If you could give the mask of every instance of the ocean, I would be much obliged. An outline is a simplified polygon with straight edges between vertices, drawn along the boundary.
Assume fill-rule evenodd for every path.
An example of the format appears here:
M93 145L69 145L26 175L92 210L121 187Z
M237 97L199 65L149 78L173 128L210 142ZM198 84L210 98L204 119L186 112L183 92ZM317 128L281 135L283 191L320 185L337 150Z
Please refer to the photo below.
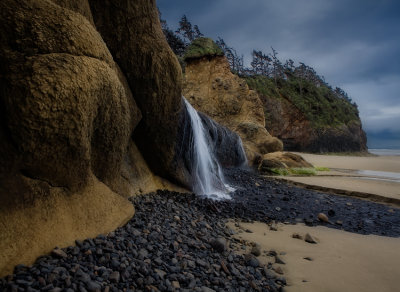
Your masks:
M376 155L383 156L400 156L400 149L368 149L369 152Z

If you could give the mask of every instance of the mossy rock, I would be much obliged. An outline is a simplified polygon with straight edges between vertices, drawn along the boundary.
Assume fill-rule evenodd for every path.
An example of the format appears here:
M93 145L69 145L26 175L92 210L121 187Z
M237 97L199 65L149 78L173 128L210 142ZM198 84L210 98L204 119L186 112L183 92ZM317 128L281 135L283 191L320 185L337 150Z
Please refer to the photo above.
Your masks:
M208 38L199 38L195 40L191 43L191 44L186 50L184 56L184 60L187 61L192 59L196 59L201 58L207 56L213 57L214 56L222 56L225 54L222 50L212 39Z

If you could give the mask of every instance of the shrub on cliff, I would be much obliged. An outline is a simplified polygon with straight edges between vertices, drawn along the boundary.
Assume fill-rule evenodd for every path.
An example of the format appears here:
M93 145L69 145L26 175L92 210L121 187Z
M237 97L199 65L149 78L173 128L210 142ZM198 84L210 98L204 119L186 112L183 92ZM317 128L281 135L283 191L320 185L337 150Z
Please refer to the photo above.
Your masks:
M286 99L296 106L307 118L311 122L314 127L335 126L343 124L348 124L352 121L359 121L359 118L357 106L346 99L337 97L332 89L325 85L317 86L313 83L307 80L293 76L285 80L282 79L278 80L276 87L273 79L263 76L262 75L245 77L250 88L255 90L265 97L280 99Z
M201 58L207 56L222 56L225 54L222 50L212 39L208 38L201 37L194 40L191 44L186 50L184 56L184 60L187 61L187 60Z

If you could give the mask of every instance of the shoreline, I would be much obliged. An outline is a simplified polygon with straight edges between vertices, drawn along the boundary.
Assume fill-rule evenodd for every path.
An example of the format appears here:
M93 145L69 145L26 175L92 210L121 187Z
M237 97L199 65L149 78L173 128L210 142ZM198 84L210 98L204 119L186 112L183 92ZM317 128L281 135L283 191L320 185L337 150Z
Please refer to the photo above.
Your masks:
M315 166L323 166L336 169L363 170L383 171L388 172L400 172L400 156L349 156L333 155L315 154L296 152L292 152L301 156L306 160L311 163Z
M346 197L352 197L372 202L378 203L385 204L389 206L393 206L399 208L400 206L400 198L397 198L386 196L376 194L367 192L361 192L343 189L331 187L323 186L317 183L309 183L298 181L295 179L304 180L309 177L284 178L278 177L273 178L278 181L282 181L291 185L309 190L317 191L331 194Z
M327 167L331 171L318 171L316 176L274 176L275 179L285 181L299 187L341 195L361 198L377 202L385 203L400 206L400 156L343 156L314 154L295 152L299 155L312 164L317 167Z

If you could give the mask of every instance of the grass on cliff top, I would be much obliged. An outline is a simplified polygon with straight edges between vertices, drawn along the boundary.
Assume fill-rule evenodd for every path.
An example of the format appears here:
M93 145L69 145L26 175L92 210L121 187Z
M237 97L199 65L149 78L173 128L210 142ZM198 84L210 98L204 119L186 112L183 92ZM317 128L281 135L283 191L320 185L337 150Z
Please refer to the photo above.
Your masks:
M342 124L348 125L351 122L359 122L358 108L343 98L338 98L329 87L323 85L318 87L309 81L296 77L292 77L287 80L278 80L276 86L273 79L262 76L252 76L245 78L250 88L255 90L261 95L268 98L285 99L289 101L301 111L312 124L315 128L321 128L325 126L338 126Z
M211 39L202 37L202 38L195 39L191 44L186 50L183 58L184 58L185 61L192 59L197 59L206 56L222 56L225 54L224 53L220 47Z

